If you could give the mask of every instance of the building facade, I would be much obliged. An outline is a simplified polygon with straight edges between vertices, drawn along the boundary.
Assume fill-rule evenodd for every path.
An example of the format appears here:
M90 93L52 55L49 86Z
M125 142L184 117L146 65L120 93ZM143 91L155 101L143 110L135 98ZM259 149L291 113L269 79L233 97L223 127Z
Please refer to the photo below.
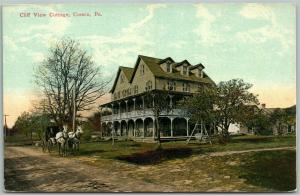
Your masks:
M204 67L201 63L196 65L192 65L186 60L180 62L176 62L171 58L160 59L156 58L139 55L136 61L134 68L124 67L120 67L118 71L111 92L111 101L100 106L102 115L101 120L103 136L111 136L114 131L116 136L122 136L134 139L155 139L154 118L153 111L145 103L145 94L157 91L168 91L169 97L168 96L169 103L172 108L170 112L161 114L159 121L162 138L186 137L190 135L193 125L182 108L178 105L178 101L187 96L197 92L201 88L205 86L214 86L215 84L209 76L203 71Z
M286 135L295 133L296 129L296 105L290 107L284 108L266 108L266 104L262 104L260 108L265 116L270 120L272 120L271 124L268 128L270 132L270 134L275 135ZM245 134L258 134L257 129L255 128L249 128L245 126L240 125L239 128L240 126L239 132ZM272 117L276 111L277 113L277 117L276 118Z

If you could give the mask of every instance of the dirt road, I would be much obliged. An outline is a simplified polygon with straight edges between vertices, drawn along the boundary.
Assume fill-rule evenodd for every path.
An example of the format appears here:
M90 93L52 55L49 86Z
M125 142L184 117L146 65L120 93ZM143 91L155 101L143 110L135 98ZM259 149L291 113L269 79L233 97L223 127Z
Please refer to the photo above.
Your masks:
M241 191L252 192L256 191L261 192L265 192L272 189L266 189L246 183L244 179L240 179L237 175L232 175L228 166L238 166L239 162L237 157L233 159L229 158L226 161L218 162L217 157L230 156L234 157L238 154L261 151L280 150L295 150L295 147L268 148L239 151L229 151L210 153L202 155L196 155L189 158L181 159L165 162L155 166L143 166L135 165L113 161L109 164L100 164L101 166L93 166L88 163L84 163L85 160L90 161L94 157L82 157L66 158L58 157L44 153L36 148L19 146L21 147L5 147L5 187L7 191L46 192L138 192L142 192L201 191L224 192ZM200 169L198 167L206 167ZM193 175L192 179L189 175Z
M157 186L157 185L122 176L121 177L108 171L84 164L70 159L51 156L35 149L28 147L5 147L5 187L7 191L45 192L116 192L120 191L124 192L135 191L133 192L154 191L172 191L170 187L161 185Z

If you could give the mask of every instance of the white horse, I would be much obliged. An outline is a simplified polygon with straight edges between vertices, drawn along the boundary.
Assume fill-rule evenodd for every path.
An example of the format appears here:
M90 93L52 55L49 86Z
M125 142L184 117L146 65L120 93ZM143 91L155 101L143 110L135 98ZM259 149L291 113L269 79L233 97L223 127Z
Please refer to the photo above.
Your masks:
M78 152L79 148L81 134L83 134L83 131L81 127L79 126L76 131L77 132L70 132L68 133L69 141L69 147L73 149L73 150L77 150Z
M67 128L66 126L62 127L64 128L62 132L59 132L57 133L55 138L58 145L59 155L66 156L67 154L68 141L69 137L67 132Z

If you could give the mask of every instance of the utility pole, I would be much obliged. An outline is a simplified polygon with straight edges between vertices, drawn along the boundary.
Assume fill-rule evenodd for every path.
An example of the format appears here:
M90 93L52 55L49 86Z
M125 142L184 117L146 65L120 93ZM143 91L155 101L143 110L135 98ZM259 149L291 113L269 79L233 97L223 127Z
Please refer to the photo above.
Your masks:
M6 140L7 132L7 122L6 117L10 115L4 115L5 119L5 123L4 128L5 128L4 131L4 137Z

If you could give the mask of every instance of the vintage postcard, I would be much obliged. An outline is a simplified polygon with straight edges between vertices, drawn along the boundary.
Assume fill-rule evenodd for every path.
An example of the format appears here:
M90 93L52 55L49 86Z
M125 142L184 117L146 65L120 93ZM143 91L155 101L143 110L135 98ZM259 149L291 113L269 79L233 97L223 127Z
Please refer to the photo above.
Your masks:
M6 192L287 192L296 191L296 6L288 3L116 3L100 3L96 4L40 4L8 5L3 7L3 76L4 186Z

